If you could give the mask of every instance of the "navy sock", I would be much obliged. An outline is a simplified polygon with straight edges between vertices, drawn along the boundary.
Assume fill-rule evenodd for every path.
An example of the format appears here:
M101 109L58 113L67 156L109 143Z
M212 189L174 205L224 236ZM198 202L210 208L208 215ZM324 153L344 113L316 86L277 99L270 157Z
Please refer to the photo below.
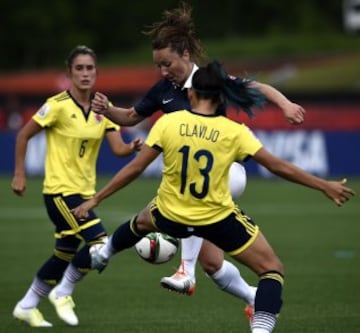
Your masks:
M91 268L91 260L89 252L89 245L84 245L76 254L72 262L73 266L77 268L80 272L84 273L88 272Z
M261 275L256 295L255 304L255 312L260 311L270 313L277 315L280 311L282 304L282 288L284 281L283 275L277 272L273 271Z
M136 217L126 222L116 229L111 238L112 243L111 244L112 246L117 252L131 247L135 245L135 244L144 236L139 234L137 229L136 228Z
M69 261L67 260L61 259L54 255L48 259L43 265L38 272L37 275L38 278L46 283L51 285L55 285L59 282L62 277L63 274L69 263Z

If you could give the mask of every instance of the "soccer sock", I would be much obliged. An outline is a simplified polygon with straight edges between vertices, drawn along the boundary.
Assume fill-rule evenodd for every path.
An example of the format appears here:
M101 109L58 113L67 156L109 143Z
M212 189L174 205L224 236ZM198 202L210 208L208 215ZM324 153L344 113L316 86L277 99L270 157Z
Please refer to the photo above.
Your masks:
M284 281L283 275L275 271L271 271L265 273L260 276L260 280L258 286L255 303L255 311L261 311L271 313L277 315L280 311L282 304L282 288Z
M256 328L252 330L252 333L269 333L273 330L270 330L270 331L266 329Z
M100 254L102 257L107 259L107 260L112 256L117 253L117 251L112 245L112 240L113 236L111 235L108 240L105 244L100 250Z
M282 288L284 281L283 275L275 271L271 271L261 275L256 295L255 304L255 311L254 316L252 322L252 327L253 333L271 333L276 323L276 318L280 311L282 304Z
M143 235L137 230L136 225L136 217L133 217L132 219L126 222L116 229L114 233L113 233L109 242L112 248L117 252L121 251L127 248L129 248L135 245L146 233Z
M198 257L203 241L203 239L199 237L195 236L190 236L190 237L182 239L181 242L181 256L183 268L186 274L195 281L195 272L196 264Z
M78 251L71 262L74 267L80 272L84 274L88 273L91 269L91 260L90 256L89 251L90 246L86 244Z
M219 286L219 288L237 297L242 299L249 304L253 305L255 300L256 288L249 286L247 282L243 279L238 268L229 261L224 260L221 268L216 272L209 277Z
M83 278L86 274L82 273L71 263L67 268L65 271L64 275L59 284L56 286L55 291L57 297L61 297L70 295L72 294L75 287L75 284Z
M276 322L276 316L273 314L265 312L255 312L251 323L252 331L252 333L271 333L273 330L275 326Z
M55 254L45 262L43 266L38 270L37 277L45 283L54 286L60 281L67 266L74 256L74 253L69 253L61 251L55 249Z
M37 307L40 301L43 297L47 296L52 288L52 286L44 282L37 277L35 277L30 287L24 296L19 302L20 307L24 309L34 308Z
M83 278L91 269L91 260L89 252L89 245L86 244L78 251L71 262L67 267L63 275L61 280L55 289L56 296L59 297L70 295L72 294L76 283L83 279Z

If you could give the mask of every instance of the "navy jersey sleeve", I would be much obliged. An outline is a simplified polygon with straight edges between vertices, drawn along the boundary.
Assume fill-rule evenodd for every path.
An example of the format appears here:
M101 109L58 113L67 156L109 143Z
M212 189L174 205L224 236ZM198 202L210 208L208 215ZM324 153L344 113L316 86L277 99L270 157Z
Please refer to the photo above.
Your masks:
M138 114L143 117L148 117L150 116L157 111L161 109L161 104L159 101L159 96L161 96L161 90L162 82L160 81L154 85L142 98L139 102L135 104L135 109Z
M169 113L180 110L186 109L190 110L190 103L187 96L187 89L183 89L175 85L167 79L162 79L156 83L134 107L136 111L140 116L144 117L148 117L157 111L160 110L165 113Z

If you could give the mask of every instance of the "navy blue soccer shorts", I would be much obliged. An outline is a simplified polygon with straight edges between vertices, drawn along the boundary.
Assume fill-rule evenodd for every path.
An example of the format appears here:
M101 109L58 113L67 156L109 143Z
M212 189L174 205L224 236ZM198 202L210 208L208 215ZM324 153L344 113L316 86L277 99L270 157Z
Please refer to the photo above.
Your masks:
M99 235L106 235L106 231L101 222L100 218L98 218L94 211L90 210L87 218L82 219L78 219L72 214L71 210L87 200L78 194L64 196L60 194L54 195L44 195L44 199L48 215L55 227L55 235L58 245L65 243L73 243L73 247L77 247L82 240L88 243L99 238Z
M255 224L253 220L236 207L232 213L222 220L208 225L194 226L187 225L170 220L163 215L161 213L154 202L151 211L155 226L162 232L163 232L177 238L186 238L193 235L206 239L229 254L230 255L236 255L242 252L252 244L259 232L259 227Z

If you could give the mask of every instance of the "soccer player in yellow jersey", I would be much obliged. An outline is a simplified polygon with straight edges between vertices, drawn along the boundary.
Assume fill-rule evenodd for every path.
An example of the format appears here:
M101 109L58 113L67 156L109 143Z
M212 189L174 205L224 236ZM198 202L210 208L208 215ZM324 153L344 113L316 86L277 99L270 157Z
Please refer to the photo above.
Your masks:
M356 193L345 185L346 180L338 181L328 181L305 172L292 164L270 154L246 126L232 121L224 116L224 100L243 108L247 97L256 98L256 90L247 87L250 81L245 81L229 76L218 62L213 62L201 68L193 75L192 86L188 93L192 109L179 111L163 115L152 128L141 152L126 166L119 171L108 184L91 199L72 211L79 218L87 218L90 210L111 194L127 185L142 173L145 168L162 152L164 163L163 177L156 197L143 211L119 227L103 246L93 247L91 253L93 268L102 268L112 255L126 248L132 247L142 236L151 231L160 231L179 238L195 235L208 240L251 269L260 277L255 298L255 311L251 324L252 333L271 333L282 305L282 291L284 280L284 269L281 262L253 220L237 207L232 199L228 186L229 168L234 161L245 161L252 158L278 176L323 192L329 198L340 206Z
M200 41L196 36L191 6L181 1L178 7L163 12L162 19L146 27L145 34L151 37L153 62L158 69L161 77L139 100L133 107L128 108L109 106L106 96L97 92L92 103L94 111L102 113L112 120L120 125L129 126L135 125L160 110L164 113L168 113L184 109L190 109L190 102L187 95L187 89L191 87L192 76L207 57ZM248 284L243 278L239 269L231 261L224 259L224 252L213 244L199 237L192 236L181 240L181 262L176 272L170 276L162 277L160 281L161 286L185 295L192 295L196 289L196 264L198 260L206 274L221 290L246 302L246 313L250 319L253 306L256 289ZM305 110L299 105L293 102L272 86L256 81L252 81L252 85L259 89L266 99L278 108L288 121L296 126L304 121ZM234 199L238 199L244 190L246 183L246 170L240 163L234 163L230 170L229 185Z
M101 143L106 136L113 153L118 156L127 156L140 149L142 141L137 138L126 144L120 134L118 126L103 116L95 113L90 108L92 89L96 80L96 56L93 50L85 46L78 46L71 51L67 59L67 71L72 83L72 88L47 99L45 103L17 135L15 155L15 172L11 187L17 195L24 196L26 188L26 179L24 161L29 139L41 131L45 131L47 146L43 191L44 199L48 215L55 227L55 245L53 254L38 271L30 287L23 298L18 302L13 312L13 316L35 327L48 327L53 325L45 320L37 307L41 299L48 295L58 314L68 324L74 326L78 324L78 318L73 310L74 304L68 290L73 288L72 281L78 281L89 271L90 263L87 257L89 246L106 237L106 232L99 218L92 211L86 219L77 219L71 214L70 210L95 194L96 164ZM53 288L63 278L63 290ZM79 251L82 240L86 245Z

